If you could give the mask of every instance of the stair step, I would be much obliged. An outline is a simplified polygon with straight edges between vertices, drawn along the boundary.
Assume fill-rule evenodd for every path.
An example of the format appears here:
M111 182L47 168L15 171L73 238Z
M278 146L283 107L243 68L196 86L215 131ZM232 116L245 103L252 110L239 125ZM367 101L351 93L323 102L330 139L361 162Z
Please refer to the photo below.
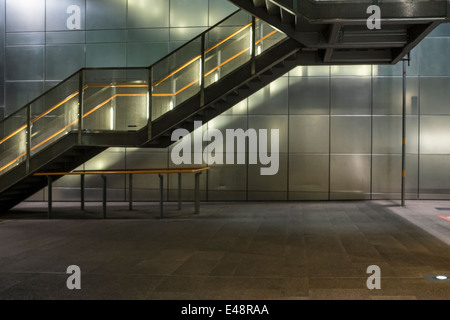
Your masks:
M295 25L296 19L296 17L287 11L283 9L280 9L281 16L281 20L283 23L288 24Z
M281 16L281 8L272 2L268 0L265 0L266 4L267 12L271 15L277 16Z
M264 0L253 0L253 3L255 7L265 7L266 5L266 1Z

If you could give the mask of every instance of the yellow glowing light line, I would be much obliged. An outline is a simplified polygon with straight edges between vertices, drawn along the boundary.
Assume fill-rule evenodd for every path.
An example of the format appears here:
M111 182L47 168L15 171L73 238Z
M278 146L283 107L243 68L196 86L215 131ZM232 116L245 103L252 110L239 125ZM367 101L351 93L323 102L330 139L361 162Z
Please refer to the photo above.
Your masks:
M98 109L110 101L117 97L135 97L146 96L146 94L117 94L115 95L88 112L82 117L84 118ZM72 122L64 127L32 148L31 147L30 151L33 151L38 148L52 139L71 126L78 122L78 118ZM2 171L13 164L18 160L25 156L26 156L26 152L25 152L1 168L0 167L0 172ZM18 130L16 131L18 132L24 128L22 128Z
M35 173L34 176L50 176L73 175L87 175L110 174L147 174L170 173L194 173L209 170L211 167L205 167L201 168L193 168L173 169L169 168L147 169L141 169L119 170L101 170L83 171L61 172L49 172L47 173L43 172Z
M152 85L156 86L163 82L191 64L202 57L200 56L202 55L198 55L184 65L177 69L167 76ZM205 51L205 53L208 53L214 49L230 39L247 28L253 24L251 23L247 24L247 25L236 31L232 34L223 40L212 47Z
M253 24L251 22L240 29L236 31L232 34L223 40L212 47L205 51L205 53L208 53L216 48L233 37L241 32Z
M201 58L201 55L199 55L188 62L165 77L154 84L152 85L155 86L156 86L163 82L177 73L191 64L197 60Z
M209 75L219 68L235 59L239 56L241 55L250 49L251 48L246 48L232 57L220 64L205 74L205 77Z
M263 41L269 37L273 35L278 31L276 30L273 31L267 35L255 42L255 44L258 44Z
M63 104L67 102L79 94L78 90L77 92L71 95L56 105L46 111L37 117L32 120L31 119L31 123L33 123L37 121L46 115L59 107Z

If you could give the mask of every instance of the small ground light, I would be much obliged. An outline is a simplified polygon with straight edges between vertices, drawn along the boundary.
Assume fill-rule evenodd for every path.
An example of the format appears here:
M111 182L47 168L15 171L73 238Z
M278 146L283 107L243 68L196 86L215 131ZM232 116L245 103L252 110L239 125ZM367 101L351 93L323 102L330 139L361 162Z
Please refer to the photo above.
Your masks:
M446 280L449 278L447 276L443 275L438 275L437 274L436 279L441 280Z

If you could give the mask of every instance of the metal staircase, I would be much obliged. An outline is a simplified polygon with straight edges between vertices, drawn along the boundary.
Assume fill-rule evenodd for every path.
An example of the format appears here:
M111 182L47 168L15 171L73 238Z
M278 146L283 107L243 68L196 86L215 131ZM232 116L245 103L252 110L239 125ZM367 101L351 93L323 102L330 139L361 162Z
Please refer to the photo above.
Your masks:
M450 21L450 1L446 0L408 0L404 1L396 0L385 1L381 0L345 0L341 1L321 0L228 0L237 6L260 18L297 41L308 50L316 51L324 63L336 64L347 63L353 64L378 62L395 64L411 51L418 43L441 23ZM370 5L378 5L381 13L381 29L368 29L367 21L371 14L367 12Z
M199 120L205 123L299 65L348 64L371 64L394 63L416 43L426 33L444 20L440 18L427 18L415 24L403 20L403 26L408 25L406 37L388 28L377 36L365 37L359 20L328 20L316 17L312 20L300 14L300 7L286 5L289 1L229 0L246 10L239 10L148 68L122 68L82 69L5 119L0 122L0 207L3 211L8 210L46 186L48 182L47 178L33 175L40 172L55 172L70 171L110 147L166 147L172 144L171 135L176 128L194 129L194 121ZM384 41L378 40L385 36L390 36ZM334 10L325 10L329 16Z

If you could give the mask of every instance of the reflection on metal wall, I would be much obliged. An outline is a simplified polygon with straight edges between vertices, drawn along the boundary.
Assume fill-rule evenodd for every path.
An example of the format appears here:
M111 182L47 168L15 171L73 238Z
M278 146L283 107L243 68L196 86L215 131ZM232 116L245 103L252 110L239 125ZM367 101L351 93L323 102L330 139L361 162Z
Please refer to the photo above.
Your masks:
M278 173L273 176L261 176L257 165L215 165L201 177L202 200L323 200L356 199L398 199L400 195L402 71L401 65L391 66L344 66L298 67L199 129L273 128L280 129L280 160ZM82 67L127 66L132 67L149 65L234 11L234 6L223 0L0 0L0 38L2 69L0 75L0 111L5 100L7 115ZM411 199L450 198L450 147L448 143L450 134L450 66L447 61L450 50L450 23L437 29L412 52L412 61L408 68L407 101L407 197ZM87 169L162 167L173 166L170 159L171 148L160 150L118 149L107 150L81 167ZM155 200L159 197L157 176L137 176L133 181L136 201ZM54 199L59 200L78 200L78 178L66 177L55 183ZM108 179L110 199L126 200L128 181L126 176ZM85 182L90 200L101 200L101 180L94 178ZM176 199L177 177L165 178L168 199ZM193 199L193 178L183 180L183 198ZM32 200L44 200L47 194L44 190L33 196Z

